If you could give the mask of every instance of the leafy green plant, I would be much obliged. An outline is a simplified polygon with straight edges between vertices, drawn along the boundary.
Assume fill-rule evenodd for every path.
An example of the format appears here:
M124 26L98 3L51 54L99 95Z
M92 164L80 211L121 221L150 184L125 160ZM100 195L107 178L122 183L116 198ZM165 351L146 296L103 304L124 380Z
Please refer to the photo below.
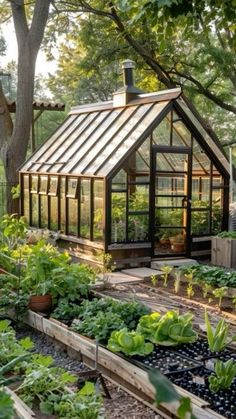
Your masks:
M151 277L151 282L154 287L157 285L158 281L158 276L153 274L154 275L151 275L150 279Z
M205 322L207 334L207 336L209 348L211 352L218 352L223 351L226 347L227 345L236 340L236 335L231 338L229 336L229 329L230 325L226 323L224 319L221 319L217 324L215 329L213 329L210 323L207 311L205 311Z
M61 397L65 390L65 385L72 384L76 381L77 377L67 372L61 368L52 366L54 360L50 357L45 357L36 355L32 357L32 361L29 365L25 372L25 376L22 384L18 387L17 392L24 402L31 407L34 401L36 400L40 403L47 402L49 398L57 396Z
M222 303L223 296L224 297L227 293L228 287L220 287L222 288L218 288L212 291L213 295L217 298L219 298L218 306L221 307Z
M13 371L16 365L20 364L28 358L30 357L30 354L25 354L15 358L0 368L0 387L3 386L7 386L11 384L20 380L21 380L21 377L14 375L13 375L10 377L5 377L5 373L6 374Z
M170 266L164 266L160 268L163 273L163 275L161 277L163 280L164 281L163 284L164 287L167 287L169 275L171 272L173 268Z
M0 388L0 419L13 419L15 418L15 414L14 403L10 396L6 391L4 388Z
M16 338L14 329L10 325L10 321L6 320L2 320L0 323L0 366L3 366L7 364L11 361L18 357L26 355L34 346L33 342L29 338L25 338L18 341Z
M17 214L4 214L0 219L0 246L2 251L9 251L13 249L20 243L26 240L27 226L24 217L18 218Z
M231 359L226 362L220 361L222 360L217 359L214 366L214 370L215 374L211 375L209 378L209 387L213 392L217 392L222 389L229 389L236 375L236 362L232 359Z
M180 315L177 311L169 311L161 317L159 313L153 313L140 319L137 329L137 331L143 334L145 338L149 339L153 343L165 346L174 346L178 345L182 343L188 343L193 342L197 339L198 335L192 328L192 321L193 315L189 313L184 314Z
M224 231L219 233L218 232L217 237L224 238L236 239L236 232L234 231Z
M213 291L212 290L212 286L210 284L204 283L203 283L202 287L203 297L206 298L208 297L209 292Z
M191 299L192 296L194 296L194 292L193 285L194 284L190 283L188 284L186 289L188 298Z
M121 330L113 331L107 345L108 349L114 352L123 352L126 356L141 355L145 356L149 354L153 351L154 347L152 343L145 343L144 336L139 333L135 331L129 332L126 327Z
M49 403L53 406L55 411L59 416L60 418L75 419L97 419L102 416L100 414L102 403L102 399L100 395L96 393L96 390L94 384L90 382L86 382L83 388L79 391L75 393L66 393L61 396L60 402L55 405L53 401ZM47 410L49 410L49 405L44 405L44 410L47 406Z
M115 264L112 260L112 254L103 252L99 254L97 258L102 262L102 266L98 269L98 272L102 274L102 278L103 284L105 288L109 288L110 284L110 277L111 273L115 270Z
M225 286L230 287L236 287L236 271L229 271L223 268L214 266L199 264L200 265L182 266L180 268L183 274L190 274L194 269L194 282L200 283L201 286L203 282L212 286L215 286L220 288Z
M176 390L174 386L168 378L163 375L157 369L153 369L148 372L149 380L154 387L156 392L155 395L155 400L158 406L162 403L167 403L178 402L178 407L177 412L178 418L183 419L197 419L192 412L191 402L190 398L181 396L179 394Z

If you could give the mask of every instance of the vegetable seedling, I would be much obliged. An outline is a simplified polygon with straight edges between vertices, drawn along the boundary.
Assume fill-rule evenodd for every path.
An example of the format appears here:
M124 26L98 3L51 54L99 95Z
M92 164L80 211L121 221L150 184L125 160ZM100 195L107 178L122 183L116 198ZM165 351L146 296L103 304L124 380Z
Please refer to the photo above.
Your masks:
M160 268L163 273L163 275L161 277L163 280L164 281L163 286L166 287L167 287L167 286L169 275L173 268L171 266L165 265L167 266L164 266Z
M193 284L191 283L189 283L186 290L187 291L187 295L190 300L192 296L194 296Z
M225 389L229 389L236 375L236 362L232 359L231 359L226 362L222 362L221 360L217 359L215 363L214 370L215 374L210 376L209 379L209 387L213 392L217 392L220 390Z
M176 270L175 273L174 286L174 290L177 295L179 292L180 286L181 276L181 272L180 270Z
M224 350L226 346L236 340L236 335L230 338L229 335L229 324L226 323L224 319L221 319L217 324L215 329L213 329L209 320L208 314L206 310L205 313L205 322L207 334L208 343L210 351L213 352L219 352Z
M212 286L210 284L204 283L202 287L203 297L203 298L207 298L208 297L208 293L212 290Z
M219 299L218 305L220 309L222 305L222 301L223 297L227 294L228 287L220 287L222 288L218 288L214 290L213 291L213 295L217 298Z
M155 274L151 275L151 282L154 287L156 286L158 282L158 278L157 275L153 275Z

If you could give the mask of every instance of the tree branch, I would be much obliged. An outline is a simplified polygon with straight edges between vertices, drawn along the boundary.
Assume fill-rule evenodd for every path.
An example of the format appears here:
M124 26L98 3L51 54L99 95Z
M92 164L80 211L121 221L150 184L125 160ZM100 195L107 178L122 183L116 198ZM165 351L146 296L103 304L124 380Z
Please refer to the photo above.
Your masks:
M38 50L42 41L44 32L48 18L50 3L51 5L51 0L36 0L33 17L30 29L30 35L33 48Z
M12 0L10 1L12 12L16 36L19 49L20 49L23 43L29 32L25 11L24 2L23 0L19 0L15 1Z

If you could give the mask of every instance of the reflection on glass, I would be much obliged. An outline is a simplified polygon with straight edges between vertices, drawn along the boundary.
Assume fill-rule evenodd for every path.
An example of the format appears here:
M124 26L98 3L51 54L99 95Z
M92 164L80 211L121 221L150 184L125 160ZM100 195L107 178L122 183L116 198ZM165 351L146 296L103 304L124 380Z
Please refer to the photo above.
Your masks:
M60 229L65 235L66 231L66 212L65 207L66 203L65 192L65 177L61 177L60 182Z
M175 122L173 122L172 142L172 145L175 146L182 146L190 147L191 145L191 134L190 132L185 125L182 120L178 120Z
M181 197L167 196L169 197L163 196L159 196L155 197L155 205L161 207L181 207L185 205L184 198L185 197Z
M133 181L133 179L137 174L149 176L150 172L150 138L147 138L138 149L136 152L131 155L127 162L126 166L126 170L128 174L130 179L129 180ZM146 181L150 180L146 177Z
M149 185L129 185L129 211L142 211L149 210Z
M156 169L157 171L161 171L186 172L188 167L188 156L187 154L177 153L167 153L161 157L161 153L157 153L156 156Z
M121 169L116 175L116 176L113 177L112 182L112 189L126 189L127 180L127 176L125 170Z
M223 214L223 210L221 206L220 201L217 205L216 203L212 205L212 233L215 234L219 233L222 229L222 222Z
M77 236L78 232L78 200L76 199L68 199L68 234Z
M171 118L171 114L169 112L168 116L163 119L158 126L154 129L153 134L153 142L157 145L170 145L171 126L170 122Z
M26 220L26 221L29 225L30 220L29 209L29 176L27 175L23 175L23 191L24 203L23 201L24 209L24 216Z
M34 194L31 194L31 198L32 212L31 217L32 215L32 226L38 227L38 195Z
M76 178L68 178L67 183L68 181L67 186L67 197L76 198L77 191L78 179Z
M50 229L54 231L57 231L58 229L58 198L54 196L50 196Z
M206 154L196 140L194 138L193 143L193 151L192 170L194 175L195 173L199 176L208 175L210 174L210 160L207 156Z
M58 177L52 176L50 176L49 181L49 194L52 195L56 196L57 195L58 183Z
M38 191L38 176L36 176L32 175L31 178L31 192L37 193Z
M111 204L112 229L112 241L113 243L117 243L122 242L126 240L126 193L120 193L116 192L118 193L112 193Z
M43 228L47 228L48 226L48 197L45 195L41 195L40 198L40 227Z
M146 215L140 214L141 215L135 214L137 215L129 215L128 220L128 240L132 242L145 241L149 240L149 215L144 214Z
M40 185L39 190L40 194L46 194L47 192L47 186L48 180L47 176L40 176Z
M94 195L93 200L94 198L94 203L93 228L93 239L96 240L102 240L103 238L103 213L104 209L103 207L104 203L103 202L104 186L104 182L101 180L94 180Z
M91 209L90 201L91 193L90 180L88 179L81 179L81 198L80 219L80 235L81 237L90 239L90 228L91 224L90 215L90 207Z
M184 195L186 194L187 182L187 177L184 175L176 177L172 176L164 176L156 175L156 182L155 187L156 185L155 191L156 195Z

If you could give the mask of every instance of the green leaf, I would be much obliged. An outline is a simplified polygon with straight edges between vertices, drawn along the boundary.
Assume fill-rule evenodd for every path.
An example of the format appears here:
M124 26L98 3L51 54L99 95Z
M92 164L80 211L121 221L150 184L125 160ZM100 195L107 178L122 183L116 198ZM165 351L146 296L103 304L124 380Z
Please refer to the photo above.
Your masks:
M87 396L95 394L95 387L93 383L88 381L87 381L83 387L79 392L79 394L83 396Z
M153 369L148 372L148 376L151 383L155 388L156 390L156 398L155 398L158 405L163 402L165 403L169 403L180 399L179 395L175 389L172 383L156 369Z
M192 413L191 402L190 398L186 397L181 397L180 402L180 404L177 411L179 419L186 419L186 414L188 413ZM193 414L191 417L192 418L194 418Z
M28 350L33 349L35 345L34 344L32 340L28 337L24 338L19 341L19 343L22 347L23 349Z
M44 414L53 414L54 412L54 403L52 403L48 401L44 402L44 401L40 403L39 408L40 406L40 411Z

